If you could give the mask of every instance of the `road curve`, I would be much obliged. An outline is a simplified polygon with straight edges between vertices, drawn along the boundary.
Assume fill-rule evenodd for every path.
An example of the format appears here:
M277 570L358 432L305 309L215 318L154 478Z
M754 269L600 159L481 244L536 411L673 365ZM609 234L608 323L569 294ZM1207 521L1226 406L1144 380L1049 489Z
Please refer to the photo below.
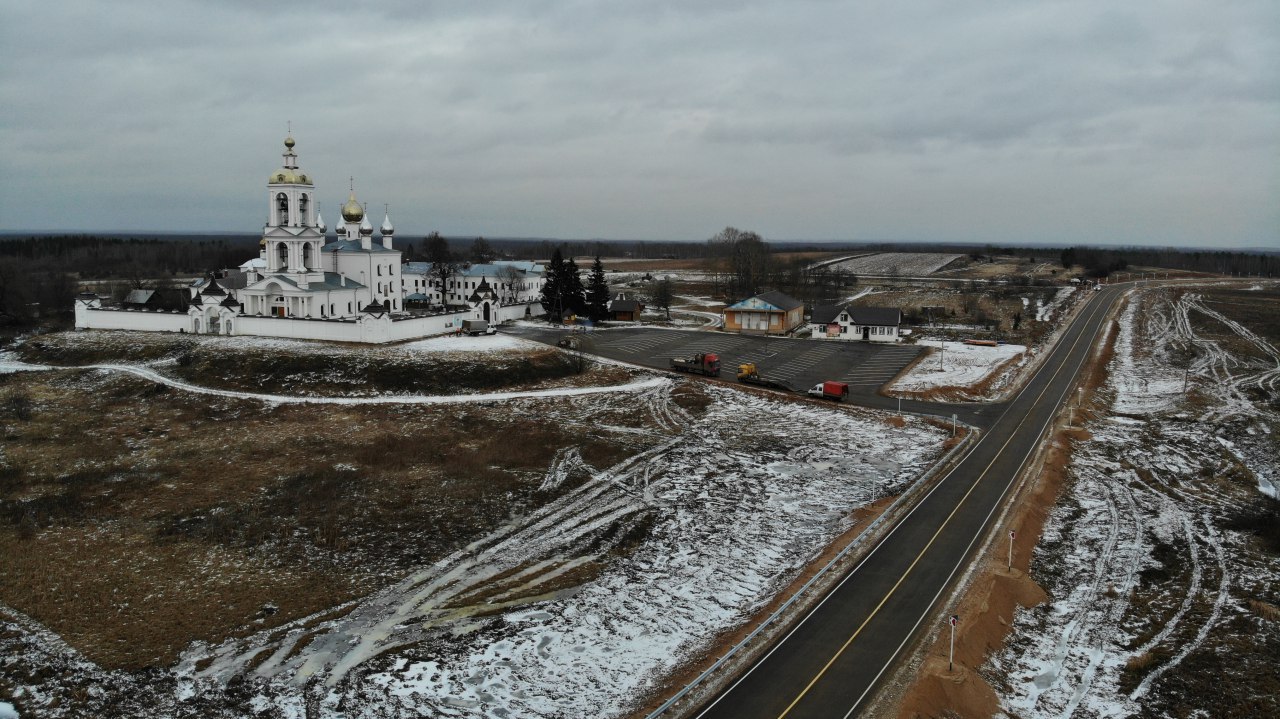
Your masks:
M726 718L811 719L856 716L909 642L933 622L942 623L950 612L938 603L954 578L969 561L1028 457L1036 450L1050 422L1072 388L1111 307L1126 288L1114 285L1091 296L1039 369L963 460L836 586L828 596L742 676L695 714L699 719Z

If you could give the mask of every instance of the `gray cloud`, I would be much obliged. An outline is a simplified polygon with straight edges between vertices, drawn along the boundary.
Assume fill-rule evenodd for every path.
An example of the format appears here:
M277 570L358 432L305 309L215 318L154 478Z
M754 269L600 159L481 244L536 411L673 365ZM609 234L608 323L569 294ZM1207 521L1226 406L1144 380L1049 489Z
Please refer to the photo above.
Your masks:
M1265 0L1225 4L1187 1L1129 8L1099 1L1063 4L996 2L969 9L952 3L597 3L548 1L515 3L392 2L369 8L338 2L10 3L0 30L0 165L7 189L0 201L0 227L7 229L253 230L260 225L265 177L276 167L285 121L293 120L302 166L314 176L330 220L353 174L358 194L374 206L389 202L402 233L625 237L701 239L732 223L778 238L873 238L1277 245L1280 237L1280 8Z

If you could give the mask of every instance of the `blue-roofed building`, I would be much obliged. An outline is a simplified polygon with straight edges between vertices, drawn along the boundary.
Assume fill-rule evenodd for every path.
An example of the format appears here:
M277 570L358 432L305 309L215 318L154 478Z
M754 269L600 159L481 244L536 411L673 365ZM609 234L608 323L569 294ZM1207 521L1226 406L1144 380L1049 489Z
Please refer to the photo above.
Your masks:
M741 301L725 308L723 312L725 330L751 334L788 334L803 323L804 304L798 300L778 291L770 291Z
M507 305L534 302L539 299L545 280L544 268L535 261L496 261L488 263L461 266L443 288L439 287L439 278L432 275L432 262L410 262L403 265L401 276L403 290L407 293L421 293L427 295L431 304L454 307L486 302Z

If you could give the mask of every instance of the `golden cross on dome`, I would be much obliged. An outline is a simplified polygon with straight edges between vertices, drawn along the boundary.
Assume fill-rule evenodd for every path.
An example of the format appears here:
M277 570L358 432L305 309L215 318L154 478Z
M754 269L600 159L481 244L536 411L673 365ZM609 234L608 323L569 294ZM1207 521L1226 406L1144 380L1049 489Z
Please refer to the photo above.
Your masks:
M349 178L349 190L353 192L354 190L354 177L352 176L350 177Z

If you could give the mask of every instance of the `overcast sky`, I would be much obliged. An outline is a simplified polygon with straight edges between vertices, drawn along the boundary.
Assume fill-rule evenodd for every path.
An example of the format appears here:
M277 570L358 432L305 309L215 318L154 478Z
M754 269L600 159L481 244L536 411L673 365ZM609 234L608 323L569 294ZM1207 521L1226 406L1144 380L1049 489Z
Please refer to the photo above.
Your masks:
M287 122L292 120L300 166L315 179L324 217L332 227L351 175L376 224L386 202L402 237L426 234L638 239L705 239L729 224L773 239L873 239L1280 246L1280 3L1275 0L1176 2L795 2L381 2L378 11L353 2L3 0L0 4L0 229L259 231L266 218L266 178L278 166Z

